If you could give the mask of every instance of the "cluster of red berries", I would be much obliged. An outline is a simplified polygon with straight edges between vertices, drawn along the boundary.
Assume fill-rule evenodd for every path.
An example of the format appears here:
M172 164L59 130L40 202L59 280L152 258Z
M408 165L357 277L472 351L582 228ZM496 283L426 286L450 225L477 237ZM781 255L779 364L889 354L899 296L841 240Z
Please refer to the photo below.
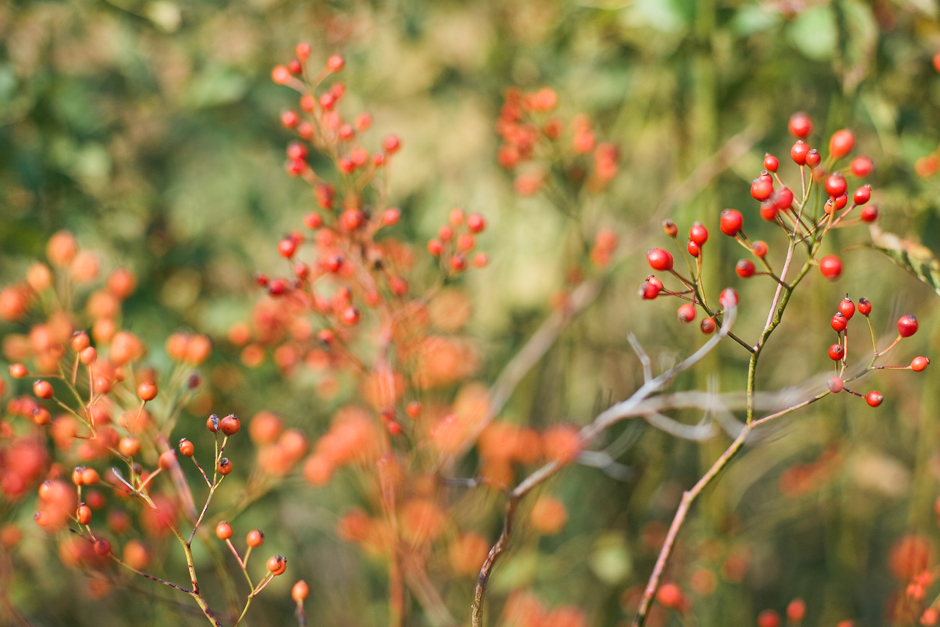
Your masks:
M843 376L847 367L848 345L848 324L856 312L865 317L869 325L874 344L874 334L869 317L872 310L871 302L864 297L859 299L857 306L847 295L840 303L830 322L832 328L838 335L839 341L828 348L828 357L835 362L838 374L830 378L827 383L829 390L834 393L845 391L865 399L869 406L876 407L882 404L884 397L880 392L874 390L864 395L845 387ZM901 370L911 370L915 372L921 372L926 369L930 362L929 358L922 356L915 357L908 366L894 367L874 366L875 360L889 351L903 339L913 336L918 329L919 324L913 315L904 315L897 321L898 335L892 344L880 351L873 345L874 356L869 368Z
M466 217L462 209L456 208L450 212L449 223L440 227L437 238L432 239L428 242L427 249L430 254L441 259L442 264L455 274L460 273L466 269L468 264L467 257L476 245L475 236L483 231L486 225L484 217L476 212ZM472 262L475 267L482 268L487 264L489 258L483 253L477 253L473 258Z
M504 142L498 153L498 161L505 168L511 170L524 165L528 167L516 178L515 187L519 195L530 196L539 190L547 178L548 165L540 161L540 143L546 143L546 151L555 154L561 151L568 180L577 183L585 182L590 191L601 191L617 175L619 151L615 145L608 143L598 143L589 117L584 114L575 115L567 125L561 118L551 115L557 105L557 96L553 90L544 88L532 93L525 93L515 88L507 89L496 129ZM592 153L593 163L589 171L578 157ZM570 129L570 143L562 143L566 128Z

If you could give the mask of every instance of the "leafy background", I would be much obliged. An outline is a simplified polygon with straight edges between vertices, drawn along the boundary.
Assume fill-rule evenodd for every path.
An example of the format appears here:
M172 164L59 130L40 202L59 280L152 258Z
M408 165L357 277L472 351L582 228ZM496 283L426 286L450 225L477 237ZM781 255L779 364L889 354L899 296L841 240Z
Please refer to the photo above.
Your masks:
M454 205L485 213L492 227L481 241L493 263L465 283L475 307L470 330L484 350L483 380L491 380L547 313L571 262L558 245L575 226L541 197L520 198L496 161L495 121L507 86L556 88L563 113L587 112L620 151L620 173L607 193L591 201L601 224L630 237L635 254L664 243L654 216L664 211L684 229L696 218L713 228L722 207L743 209L751 237L767 239L774 257L784 243L758 220L747 190L766 150L787 155L786 119L797 109L813 115L819 147L839 127L855 129L860 151L877 162L873 181L883 230L940 250L939 181L917 177L913 165L940 143L940 76L930 64L940 45L937 3L926 0L748 2L703 0L419 2L119 1L105 2L13 1L0 7L0 283L14 282L54 230L71 229L85 247L105 250L111 265L131 265L141 281L125 312L131 328L157 345L173 330L192 329L222 338L231 323L246 318L258 295L251 274L277 268L276 242L313 204L305 186L283 174L283 150L289 138L277 115L294 104L291 92L270 82L270 67L288 60L297 41L310 41L316 59L342 52L350 109L373 112L377 138L394 130L405 145L394 166L393 195L404 216L400 231L420 249ZM873 378L888 400L876 411L844 397L829 398L766 432L705 496L684 533L671 578L684 583L699 569L714 573L716 592L693 597L694 625L751 624L757 612L802 596L809 606L806 625L832 625L846 617L868 626L891 621L892 596L904 588L888 568L891 548L906 533L940 541L933 504L938 493L940 376L932 368L920 376L887 373ZM631 618L627 592L644 581L679 497L725 445L682 442L631 424L633 445L618 460L630 470L625 481L579 466L548 487L569 507L569 524L560 535L544 539L524 531L494 580L494 611L514 588L531 588L550 605L572 603L586 610L591 624L614 624ZM541 426L563 420L585 423L601 403L630 394L642 376L625 337L634 332L660 366L671 363L702 336L674 322L672 304L637 300L634 289L648 273L641 253L624 262L600 299L523 382L503 414L507 420ZM349 481L318 490L292 479L246 514L245 523L268 530L268 542L292 556L290 573L311 583L310 624L382 624L386 613L383 567L336 539L336 517L358 498ZM843 254L847 272L833 285L813 275L763 361L762 389L779 389L827 371L828 317L845 292L873 300L876 328L888 335L898 314L915 312L923 330L900 349L899 362L940 345L934 292L877 253L856 246ZM11 594L37 625L176 621L177 608L125 591L94 601L82 593L81 574L64 571L40 531L28 529ZM208 370L213 407L246 415L269 408L316 437L341 399L320 400L311 376L282 377L270 362L255 370L240 368L237 353L221 340ZM733 277L738 251L714 234L710 242L710 285L733 285L742 293L744 337L757 333L773 285ZM679 386L741 389L746 361L730 343ZM752 147L708 184L673 196L694 169L742 131L755 139ZM289 622L288 581L275 581L248 618L257 625ZM447 589L453 607L468 607L472 581L462 579ZM832 251L871 238L858 227L839 233ZM792 491L793 468L815 470L809 489ZM729 556L747 564L743 577L735 576ZM495 514L488 524L491 538L499 531Z

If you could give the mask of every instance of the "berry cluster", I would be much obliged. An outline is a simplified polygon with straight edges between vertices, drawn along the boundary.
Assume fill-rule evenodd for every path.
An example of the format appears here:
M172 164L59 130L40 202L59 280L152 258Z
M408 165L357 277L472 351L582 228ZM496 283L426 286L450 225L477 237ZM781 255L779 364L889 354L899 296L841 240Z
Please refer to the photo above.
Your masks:
M549 183L549 176L556 168L562 171L567 182L585 186L588 191L601 192L617 174L619 153L615 145L608 143L598 143L589 117L584 114L576 114L567 123L552 113L556 110L557 96L553 90L544 88L532 93L525 93L515 88L506 90L505 99L496 128L504 143L499 150L498 159L500 165L509 170L521 170L515 181L515 189L521 196L531 196ZM593 157L590 161L584 158L588 153Z

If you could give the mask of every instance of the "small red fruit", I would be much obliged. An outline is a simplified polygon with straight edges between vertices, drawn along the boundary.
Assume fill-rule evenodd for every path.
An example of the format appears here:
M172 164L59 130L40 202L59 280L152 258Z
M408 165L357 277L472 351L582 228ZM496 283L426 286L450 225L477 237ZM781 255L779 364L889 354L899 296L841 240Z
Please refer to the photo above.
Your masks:
M811 169L815 169L820 164L821 160L821 156L816 149L810 149L806 154L805 161L805 165L811 168Z
M341 70L344 66L344 60L342 56L338 55L333 55L328 58L326 65L330 71L335 72Z
M291 79L291 75L289 69L283 65L277 65L272 70L271 77L273 82L282 85L288 83Z
M719 302L723 308L727 309L738 306L739 301L739 297L735 290L729 287L724 289L719 296Z
M222 540L226 540L230 539L233 535L233 530L231 526L228 522L224 521L220 521L217 525L215 531L218 538Z
M676 237L678 232L678 228L672 220L667 219L662 222L663 226L664 232L668 237Z
M213 433L217 433L219 430L219 419L217 415L213 414L207 418L206 426L208 430Z
M874 165L873 160L866 156L859 156L852 161L850 169L853 175L860 178L865 178L873 171Z
M44 399L49 399L53 398L54 394L53 386L48 381L42 380L36 380L33 385L34 394L38 397Z
M813 127L813 123L810 117L806 113L798 112L792 115L788 124L788 130L794 137L801 138L805 138L812 133Z
M258 530L251 530L247 535L246 542L249 547L256 548L260 546L264 543L264 535L262 531Z
M876 407L882 404L884 398L882 394L876 391L872 391L867 394L865 398L868 405L872 407Z
M747 259L743 259L737 262L735 270L738 275L743 278L748 278L754 275L756 269L754 263Z
M918 356L913 359L910 366L912 370L916 372L920 372L926 369L930 362L929 358L922 356Z
M820 270L824 277L831 281L836 279L842 274L842 264L840 259L834 255L829 255L820 260Z
M763 164L765 169L769 172L777 172L779 165L779 163L776 157L768 153L765 156Z
M789 622L798 623L804 619L806 611L806 603L801 599L793 599L788 605L786 609L786 614Z
M689 241L687 244L687 250L689 254L693 257L697 258L701 254L701 250L700 246L693 241Z
M699 222L695 222L690 229L689 234L689 239L700 247L708 240L708 231L706 227Z
M857 205L863 205L867 203L870 199L871 195L871 185L866 185L859 188L854 192L853 198L853 202Z
M119 441L118 449L122 455L129 457L133 457L140 453L142 446L140 440L133 436L126 436Z
M713 333L717 327L716 322L714 318L704 318L700 324L700 328L703 333L707 335Z
M686 323L690 322L695 319L696 315L696 309L694 305L690 303L685 303L679 307L678 312L678 318L680 322Z
M919 324L913 315L905 315L899 319L897 325L900 336L904 338L913 336L917 332Z
M828 353L829 357L834 361L839 361L843 358L844 354L844 347L840 344L834 344L829 348Z
M220 474L224 476L230 474L234 466L228 458L223 458L219 460L217 465L217 469Z
M467 225L469 230L474 233L482 232L485 228L486 224L485 218L479 213L471 213L467 219Z
M230 414L220 420L219 425L219 430L227 436L235 435L240 429L240 421L234 414Z
M867 205L862 208L860 213L860 217L863 222L869 223L873 223L878 219L879 215L879 210L877 205Z
M830 140L829 148L831 156L837 159L841 159L850 153L854 147L855 141L854 134L845 128L834 133Z
M785 187L781 187L772 198L772 201L775 207L780 210L786 210L791 208L794 198L792 191Z
M752 253L757 257L763 259L767 255L768 249L767 244L763 241L755 241L752 245Z
M177 459L175 451L167 450L160 455L158 462L160 468L167 471L171 469L177 465Z
M801 140L799 140L792 145L790 153L791 158L796 164L801 166L806 164L806 158L807 154L810 150L810 148L806 143Z
M839 304L838 311L844 316L846 320L850 320L854 314L856 309L855 305L851 299L847 295Z
M398 137L394 135L388 135L383 141L383 147L386 153L391 154L395 153L400 149L401 143Z
M867 298L863 297L858 300L858 312L867 317L871 312L872 306L870 302Z
M92 515L92 511L90 507L84 503L81 503L77 509L75 515L77 520L79 524L84 525L88 525L91 521Z
M763 219L769 222L774 222L777 217L778 209L773 201L768 200L761 204L760 212L762 219Z
M178 447L180 452L183 456L190 457L194 456L194 444L190 441L184 438L180 442Z
M309 594L309 586L305 581L301 580L296 582L292 588L291 593L292 599L299 604L305 600Z
M835 376L830 378L827 382L827 386L831 393L837 393L841 392L844 388L844 383L841 377Z
M104 539L100 539L96 540L93 546L94 550L97 555L104 556L110 554L111 550L110 542Z
M150 401L157 397L158 391L157 387L153 382L145 381L138 386L137 393L140 398L145 401Z
M757 621L757 627L780 627L781 623L781 618L778 612L771 609L762 611L758 616Z
M826 192L832 197L838 197L847 191L847 183L844 177L841 173L836 172L827 178L825 186Z
M847 325L847 320L843 314L838 312L831 318L831 328L838 333L844 331Z
M661 248L658 248L648 251L647 258L648 263L654 270L663 271L667 271L673 269L673 258L671 254Z
M765 200L771 196L774 190L772 180L762 177L758 177L752 181L750 192L753 198L759 201Z
M286 570L287 564L287 560L285 557L278 555L270 557L266 564L267 569L275 576L282 575Z
M683 597L682 592L678 585L671 583L667 583L662 585L657 592L656 599L665 607L673 608L677 607L681 604Z
M743 217L737 210L731 209L726 209L721 213L720 220L720 229L726 236L735 236L743 227Z
M357 324L360 318L360 313L358 309L354 307L350 306L344 309L341 315L342 322L348 325L353 325Z
M10 365L9 370L10 375L14 378L18 379L26 377L28 374L28 370L25 365L18 363Z

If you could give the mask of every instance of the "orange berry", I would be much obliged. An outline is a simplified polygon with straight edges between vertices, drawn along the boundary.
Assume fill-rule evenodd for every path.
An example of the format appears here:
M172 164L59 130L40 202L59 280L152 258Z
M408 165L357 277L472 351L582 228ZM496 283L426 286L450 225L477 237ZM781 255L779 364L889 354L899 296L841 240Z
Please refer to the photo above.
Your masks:
M88 525L91 521L92 515L92 511L90 507L83 502L78 508L75 516L79 524L84 525Z
M181 454L187 457L192 457L194 454L194 446L192 442L184 438L180 440L179 446L179 450Z
M167 450L160 455L159 460L159 467L164 470L169 470L177 465L177 459L175 451Z
M85 365L90 365L94 364L97 360L97 350L93 347L89 346L80 351L79 357L80 361Z
M304 581L299 579L292 588L291 595L294 601L299 604L303 602L307 597L309 593L309 585Z
M158 391L156 384L148 381L145 381L139 385L137 389L137 393L140 398L145 401L150 401L157 397Z
M287 559L280 555L270 557L266 564L267 569L275 576L281 575L286 571L287 565Z
M51 399L54 395L54 390L52 385L48 381L42 380L36 380L33 385L33 389L36 396L43 399Z
M530 514L530 521L534 528L540 533L547 535L553 535L559 533L564 527L567 521L567 511L563 504L556 498L549 496L542 496L535 503Z
M218 538L222 540L226 540L230 539L233 535L233 530L231 526L227 521L221 521L217 524L215 532Z
M127 436L122 438L119 444L118 448L121 453L122 454L128 457L135 457L141 450L141 444L140 440L133 436Z
M251 530L247 535L246 541L248 546L254 548L261 546L264 542L264 535L262 531L258 530Z
M223 458L217 463L217 468L219 473L224 476L229 474L233 470L233 465L231 461L227 458Z

